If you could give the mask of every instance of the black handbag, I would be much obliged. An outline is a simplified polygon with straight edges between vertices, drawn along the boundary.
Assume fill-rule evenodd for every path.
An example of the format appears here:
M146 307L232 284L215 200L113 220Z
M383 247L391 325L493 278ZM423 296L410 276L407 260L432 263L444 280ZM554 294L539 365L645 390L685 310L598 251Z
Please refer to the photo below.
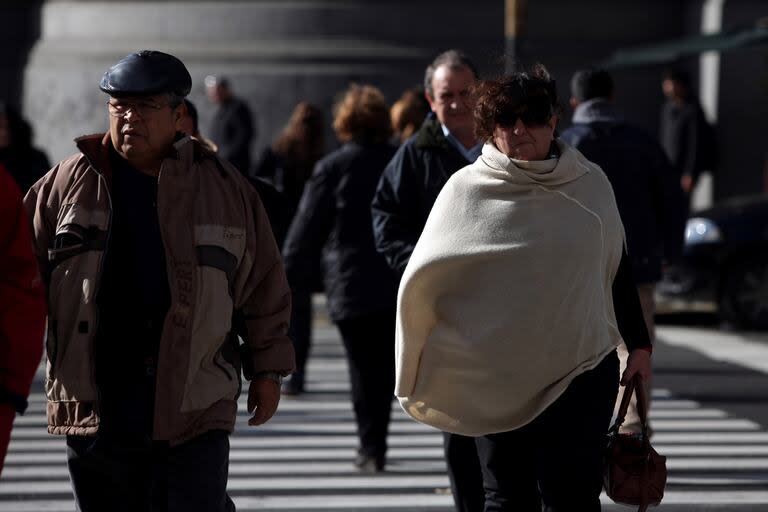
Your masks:
M648 436L647 415L647 399L641 378L636 375L625 387L616 421L608 431L606 448L604 456L604 491L615 503L639 506L638 512L645 512L650 505L657 506L662 500L667 479L666 458L661 455L652 447ZM619 430L624 421L633 391L637 397L637 408L642 427L642 434L622 434Z

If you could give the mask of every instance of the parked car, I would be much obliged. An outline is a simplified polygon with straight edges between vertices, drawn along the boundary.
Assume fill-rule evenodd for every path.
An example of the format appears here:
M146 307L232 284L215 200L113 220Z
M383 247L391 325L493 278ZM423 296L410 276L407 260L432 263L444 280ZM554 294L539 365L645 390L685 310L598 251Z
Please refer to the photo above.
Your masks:
M660 312L687 310L716 312L722 320L740 328L768 329L768 196L740 197L726 200L707 210L696 212L687 221L683 254L680 262L665 269L664 276L657 289L657 300Z

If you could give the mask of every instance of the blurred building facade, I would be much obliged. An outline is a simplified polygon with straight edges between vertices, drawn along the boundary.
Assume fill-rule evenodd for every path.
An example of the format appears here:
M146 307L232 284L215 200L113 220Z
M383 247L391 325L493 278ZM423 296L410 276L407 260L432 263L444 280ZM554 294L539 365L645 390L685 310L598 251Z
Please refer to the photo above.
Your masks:
M351 81L370 82L380 87L392 102L403 89L420 84L426 64L439 52L449 47L461 47L478 60L485 75L498 75L504 71L504 56L521 64L544 63L557 79L563 102L567 104L569 76L577 69L602 62L617 48L648 44L702 32L714 11L720 28L751 24L768 13L765 0L623 0L609 3L599 0L415 0L270 0L186 1L6 0L0 7L0 28L4 29L0 67L6 80L0 86L0 98L20 104L37 131L36 141L56 160L74 152L73 137L106 129L105 98L96 88L102 72L124 54L147 47L177 54L189 67L194 83L191 98L199 106L203 131L213 111L204 96L203 77L211 72L229 75L235 93L247 101L255 113L258 131L253 154L272 140L287 119L295 103L303 99L322 105L329 114L335 95ZM714 73L696 57L681 62L698 84L707 81L705 108L717 122L722 166L715 178L715 198L765 191L766 156L764 119L768 113L768 58L764 47L721 54ZM628 119L656 134L662 97L660 79L664 64L615 71L618 105ZM569 108L561 125L569 124Z
M26 113L38 126L38 142L46 146L54 159L73 152L72 137L106 128L104 97L96 87L103 71L122 56L140 49L155 49L174 54L185 62L194 80L190 99L198 105L203 133L214 110L205 97L203 78L209 73L227 75L235 94L247 101L256 118L257 134L252 154L273 140L298 101L306 100L326 108L330 135L330 109L336 95L352 81L374 83L393 101L406 88L421 84L425 66L439 51L458 45L480 61L484 70L490 70L503 49L503 0L478 0L470 8L461 0L342 0L138 1L48 0L41 6L41 36L31 53L25 74L24 105Z

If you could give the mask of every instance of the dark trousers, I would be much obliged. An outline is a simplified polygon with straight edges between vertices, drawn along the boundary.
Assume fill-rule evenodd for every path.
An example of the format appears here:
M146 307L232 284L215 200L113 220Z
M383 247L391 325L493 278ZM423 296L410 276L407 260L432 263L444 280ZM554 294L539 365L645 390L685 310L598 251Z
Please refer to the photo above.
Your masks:
M544 510L550 512L573 511L585 512L600 511L600 495L602 487L602 459L606 436L618 390L619 364L617 355L614 350L593 369L575 378L564 393L532 422L516 430L478 437L476 443L482 469L486 495L485 512L514 511L518 512L541 511L543 502ZM538 488L540 498L530 491Z
M311 343L312 305L312 292L297 290L292 292L291 316L288 335L292 341L294 346L296 361L296 370L295 374L303 381L307 361Z
M102 437L67 436L67 448L68 466L78 512L232 512L236 511L234 504L226 493L229 458L229 437L226 431L214 429L180 445L171 448L167 442L137 441L129 442Z
M443 432L445 458L454 501L457 512L482 512L484 508L485 496L482 473L475 442L475 438L451 433Z
M346 351L348 360L353 405L360 442L360 453L383 458L387 448L387 437L394 391L395 373L394 361L395 311L388 311L352 318L344 319L337 322Z

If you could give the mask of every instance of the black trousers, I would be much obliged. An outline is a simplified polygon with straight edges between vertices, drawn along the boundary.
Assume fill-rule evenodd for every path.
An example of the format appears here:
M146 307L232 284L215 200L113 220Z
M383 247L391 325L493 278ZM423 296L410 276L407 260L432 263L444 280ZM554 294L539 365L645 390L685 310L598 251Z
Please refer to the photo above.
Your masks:
M516 430L478 437L476 443L482 469L486 497L485 512L514 511L518 512L541 511L543 502L545 512L572 511L589 512L601 510L599 498L602 487L602 459L605 440L618 390L619 366L617 354L614 350L594 368L575 378L564 393L532 422ZM531 490L538 489L539 497Z
M311 342L312 306L312 292L298 290L292 292L291 316L288 334L293 343L295 352L296 362L296 375L303 379L310 348Z
M394 351L395 329L395 310L340 320L337 323L347 354L351 384L352 399L360 444L360 453L383 458L387 449L387 437L394 391L395 373Z
M482 512L484 509L485 495L482 472L475 442L475 438L452 433L444 432L443 437L446 462L454 502L457 512Z
M131 441L101 437L67 436L67 453L70 476L76 503L76 510L80 512L235 512L235 505L226 493L229 458L229 434L222 430L213 430L172 448L167 442Z

